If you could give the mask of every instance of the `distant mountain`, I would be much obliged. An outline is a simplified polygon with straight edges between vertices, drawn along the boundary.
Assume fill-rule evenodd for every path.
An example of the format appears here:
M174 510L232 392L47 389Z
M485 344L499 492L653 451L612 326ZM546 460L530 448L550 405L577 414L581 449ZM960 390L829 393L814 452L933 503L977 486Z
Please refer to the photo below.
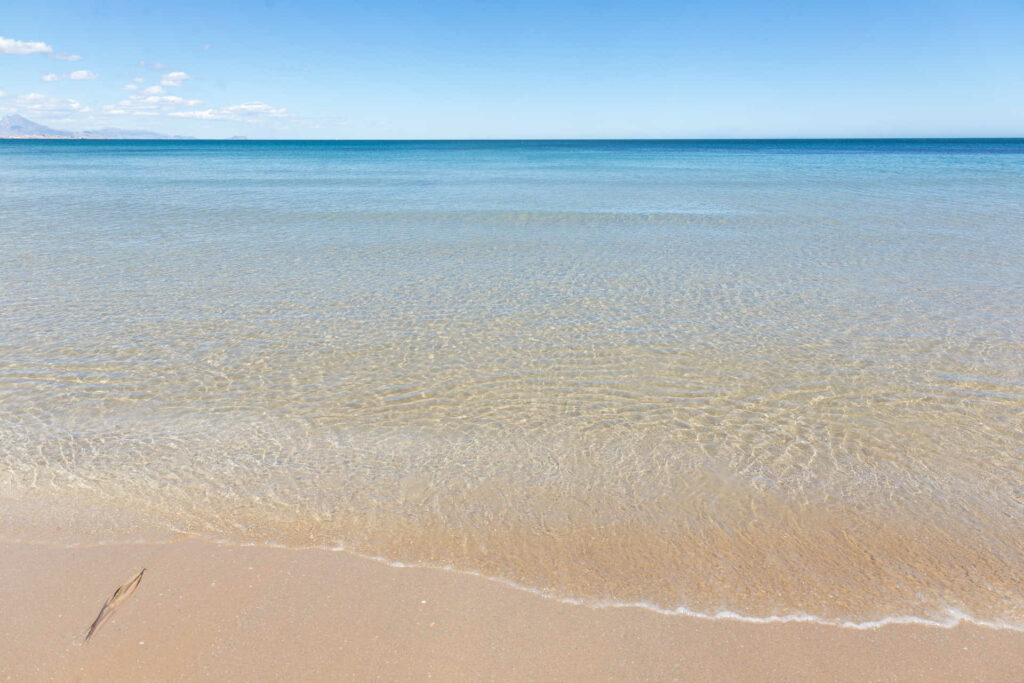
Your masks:
M182 136L171 136L149 131L108 128L78 132L72 132L53 129L31 121L17 114L12 114L0 119L0 138L104 139L195 139Z
M195 139L190 137L166 135L150 131L129 129L103 128L105 129L87 130L76 135L76 137L88 139Z
M53 129L31 121L17 114L12 114L0 119L0 137L57 137L62 138L75 137L75 133Z

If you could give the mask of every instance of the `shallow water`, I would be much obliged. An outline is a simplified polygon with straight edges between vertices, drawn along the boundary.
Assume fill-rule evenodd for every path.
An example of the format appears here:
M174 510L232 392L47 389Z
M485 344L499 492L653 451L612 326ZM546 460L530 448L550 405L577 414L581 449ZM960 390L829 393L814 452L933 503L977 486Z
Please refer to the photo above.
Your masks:
M448 143L9 142L0 144L0 535L66 542L193 534L240 541L344 547L401 562L438 564L479 572L567 598L759 617L806 615L854 624L909 616L944 623L958 616L1024 628L1024 200L1024 141Z

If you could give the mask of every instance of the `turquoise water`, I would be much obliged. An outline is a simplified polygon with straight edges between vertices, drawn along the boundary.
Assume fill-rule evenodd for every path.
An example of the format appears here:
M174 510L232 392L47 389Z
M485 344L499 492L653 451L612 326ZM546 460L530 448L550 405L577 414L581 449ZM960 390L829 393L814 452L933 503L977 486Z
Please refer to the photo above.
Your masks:
M563 597L692 612L866 623L907 617L946 624L960 618L1024 628L1024 196L1024 140L936 141L538 142L204 142L0 141L0 536L71 542L202 536L245 542L341 547L390 559L476 571Z

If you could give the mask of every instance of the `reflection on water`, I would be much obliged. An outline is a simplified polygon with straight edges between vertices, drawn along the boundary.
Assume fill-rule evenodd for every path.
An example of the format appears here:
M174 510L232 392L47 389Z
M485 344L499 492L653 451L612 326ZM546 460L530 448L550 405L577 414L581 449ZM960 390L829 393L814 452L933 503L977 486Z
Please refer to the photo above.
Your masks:
M1024 142L375 144L6 142L0 145L0 505L0 535L123 539L164 530L248 541L346 547L396 560L443 564L509 579L559 595L756 616L810 614L833 620L869 621L902 615L944 621L951 612L1024 627Z

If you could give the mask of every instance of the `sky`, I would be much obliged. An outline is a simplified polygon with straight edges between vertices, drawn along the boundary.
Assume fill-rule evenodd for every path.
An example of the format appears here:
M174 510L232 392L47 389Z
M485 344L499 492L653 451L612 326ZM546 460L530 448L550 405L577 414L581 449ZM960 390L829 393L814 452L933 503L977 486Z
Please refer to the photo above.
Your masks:
M504 138L675 138L1024 136L1024 0L807 2L731 0L535 1L452 1L362 0L358 2L265 1L97 2L86 0L4 0L0 13L0 116L13 112L59 129L136 128L200 137L369 139Z

